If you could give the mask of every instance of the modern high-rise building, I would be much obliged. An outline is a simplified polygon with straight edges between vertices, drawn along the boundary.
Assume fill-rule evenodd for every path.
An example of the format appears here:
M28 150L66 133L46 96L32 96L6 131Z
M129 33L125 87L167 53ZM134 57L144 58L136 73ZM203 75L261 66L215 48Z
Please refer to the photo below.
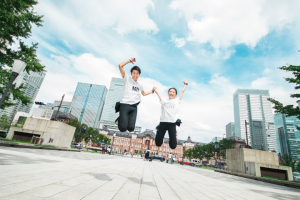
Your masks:
M238 89L233 96L234 107L235 129L235 135L245 140L254 149L262 149L267 151L271 151L273 150L278 151L277 142L274 126L274 120L272 112L272 107L271 102L267 100L270 96L268 90L241 89ZM246 129L247 131L247 138L246 135Z
M102 116L101 117L100 124L99 128L103 128L104 125L106 125L108 129L113 130L118 130L118 128L114 123L117 118L118 118L119 114L120 113L115 113L115 103L121 101L123 95L124 87L124 82L122 78L112 78L109 89L108 93L103 110ZM134 131L140 133L141 131L141 127L136 126Z
M32 103L33 101L34 102L37 95L44 79L46 74L45 72L30 72L30 74L25 71L19 74L19 75L14 82L17 88L18 87L23 83L25 87L24 92L24 96L26 96L30 98ZM11 101L16 104L16 105L5 108L0 115L2 114L2 113L7 115L10 122L13 119L14 115L18 112L22 112L29 113L31 109L33 104L31 103L26 105L28 106L22 105L22 101L13 100L11 97Z
M48 103L45 105L40 105L38 108L53 110L58 110L58 108L60 104L61 101L59 100L55 100L54 103ZM70 109L71 103L72 102L63 101L59 111L64 113L68 114Z
M291 155L294 161L295 160L300 160L300 132L296 127L296 126L300 126L300 120L295 116L287 117L283 114L279 113L275 113L277 114L274 114L274 118L275 130L278 137L277 139L278 145L278 150L283 157L286 154Z
M107 90L106 86L92 84L84 83L78 83L78 84L73 97L70 108L70 113L76 117L80 122L85 124L89 126L89 127L98 128L101 116L105 102L105 99L107 94Z
M224 138L220 137L214 137L212 140L212 142L218 142Z
M235 127L234 122L230 122L230 123L226 125L226 138L228 139L235 135Z
M115 103L121 101L123 95L124 87L124 83L122 78L112 78L109 89L108 93L103 110L103 113L100 122L100 127L101 129L103 125L114 125L114 121L116 120L119 115L119 113L115 113Z

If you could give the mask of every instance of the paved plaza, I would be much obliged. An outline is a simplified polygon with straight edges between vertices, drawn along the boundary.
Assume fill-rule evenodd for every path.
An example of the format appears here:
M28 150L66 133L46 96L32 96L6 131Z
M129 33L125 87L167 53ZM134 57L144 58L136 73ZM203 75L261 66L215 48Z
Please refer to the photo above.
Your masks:
M132 200L137 199L170 199L174 200L179 199L185 199L189 200L196 199L235 199L239 200L244 199L258 199L262 200L275 199L300 199L300 190L230 175L203 169L196 168L189 166L183 166L176 164L169 164L156 161L150 162L146 162L141 159L125 157L114 155L106 155L83 152L73 152L5 147L0 147L0 199L26 199L30 200L39 199L61 199L65 200L88 199L118 199L123 200L128 199Z

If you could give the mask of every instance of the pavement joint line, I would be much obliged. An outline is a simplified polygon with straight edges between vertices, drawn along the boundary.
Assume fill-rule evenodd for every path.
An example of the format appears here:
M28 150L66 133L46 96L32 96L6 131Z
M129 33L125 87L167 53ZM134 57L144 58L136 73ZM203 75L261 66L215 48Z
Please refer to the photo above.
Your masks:
M181 199L178 195L169 184L157 169L155 167L155 169L158 173L160 176L161 177L162 177L165 182L166 184L167 182L167 184L173 191L177 196L180 200ZM156 185L157 186L154 176L153 172L152 175L154 181ZM159 191L157 187L157 189L159 194L161 199L162 199ZM154 168L153 164L152 166L151 164L152 168ZM151 166L150 168L150 169L152 173Z
M62 193L75 187L81 184L82 184L82 182L74 186L62 191L48 197L46 198L49 198L58 194ZM90 180L89 178L89 181L95 179L93 176ZM99 167L98 169L92 172L92 173L96 171L99 171ZM108 166L111 164L106 165ZM117 168L116 166L115 168ZM105 175L104 173L103 175ZM82 176L84 176L83 174ZM61 180L60 182L62 182Z
M183 188L193 196L197 199L199 199L191 193L182 186L183 185L179 183L178 180L180 180L188 185L193 188L197 190L195 191L197 191L206 196L202 191L200 191L192 185L185 181L177 175L178 181L177 179L173 179L173 177L169 175L169 172L165 172L166 176L167 175L176 182ZM185 168L187 167L184 167L180 166L180 168L185 170L189 172L191 172ZM224 198L218 195L215 196L217 196L223 199L224 199ZM209 197L208 197L208 198L212 199ZM175 175L176 177L176 174Z
M136 168L131 174L128 178L127 176L127 179L116 193L112 198L113 200L119 192L129 179L138 168L141 164L139 164Z
M17 193L5 196L3 197L8 197L14 195L19 194L33 190L38 188L42 188L50 185L56 184L60 182L65 181L70 179L80 177L85 175L80 175L78 176L73 177L66 179L62 180L49 184L39 187L35 187L31 189ZM97 167L92 167L95 168Z
M232 198L232 195L234 197L238 195L235 193L233 193L229 192L231 191L225 190L223 190L227 192L227 193L228 196L229 194L228 193L230 193L232 194L230 194L231 198ZM210 190L212 189L203 185L203 187L205 187L208 191L213 192L213 190ZM239 188L242 190L244 190L244 188ZM241 196L241 198L246 198L243 196ZM188 170L190 171L188 172L194 172L192 171ZM199 191L197 188L195 189L198 191ZM264 195L264 196L269 197L269 196ZM214 194L217 196L220 196L218 195ZM222 196L221 198L223 198Z
M140 198L141 190L143 179L145 167L145 163L143 163L143 169L141 181L140 186L139 194L138 199Z
M185 190L197 199L199 199L191 193L185 188L175 179L174 180L173 176L168 175L170 174L165 173L168 177L179 185L182 187L180 188L183 188ZM207 195L203 194L200 190L199 192L206 196ZM176 194L178 197L177 191ZM183 182L185 182L184 180Z
M179 199L181 199L177 193L169 184L166 180L161 174L159 171L160 170L158 170L154 167L152 165L152 168L154 168L160 176L171 189L173 190L174 194L176 194ZM171 178L173 179L172 176Z
M57 170L51 171L48 170L48 171L37 173L35 173L23 175L24 177L29 176L35 174L33 175L38 174L51 172L60 171L62 170L58 169ZM7 186L16 184L24 182L25 181L19 181L21 182L17 182L5 185L0 185L1 186ZM4 177L6 178L21 177L19 176L11 176L9 177ZM45 177L41 177L43 178L32 179L29 181L42 179ZM110 163L112 164L108 164L104 166L100 166L103 167L104 167L108 165L112 165L116 163ZM96 167L92 167L89 169L98 168ZM28 169L27 171L29 171Z
M110 181L108 179L107 181L103 183L98 187L92 191L88 194L81 198L82 199L83 199L90 195L104 185ZM134 164L128 165L131 166L127 168L123 170L122 171L122 172L132 167ZM120 175L120 173L119 173L115 174L116 175L112 178L114 178Z

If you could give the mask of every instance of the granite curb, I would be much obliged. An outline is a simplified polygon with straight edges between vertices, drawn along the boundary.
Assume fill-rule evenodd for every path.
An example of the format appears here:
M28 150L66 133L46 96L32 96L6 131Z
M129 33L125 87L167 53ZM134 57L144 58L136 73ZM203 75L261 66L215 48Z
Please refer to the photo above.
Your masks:
M17 147L21 148L25 148L42 149L52 150L69 151L80 152L80 150L76 149L65 148L55 147L46 146L40 145L30 144L14 142L0 140L0 146Z
M251 175L245 174L234 172L227 171L225 170L220 170L216 169L213 171L218 172L233 175L242 177L247 178L253 179L261 181L275 184L280 185L281 185L294 188L300 189L300 183L296 183L287 181L284 181L272 179L260 177L255 176Z

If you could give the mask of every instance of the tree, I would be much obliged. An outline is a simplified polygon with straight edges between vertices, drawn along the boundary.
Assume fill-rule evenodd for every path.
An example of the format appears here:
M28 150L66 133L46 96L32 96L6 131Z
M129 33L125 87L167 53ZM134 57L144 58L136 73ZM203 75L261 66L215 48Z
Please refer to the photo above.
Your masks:
M287 154L286 153L283 157L285 167L286 166L287 166L291 167L293 172L296 171L296 166L295 168L296 161L293 161L292 156Z
M225 138L223 139L218 142L219 146L219 150L220 149L218 153L218 156L222 156L225 160L226 158L226 150L229 149L234 149L234 142L232 140Z
M295 107L292 105L283 106L283 104L276 100L272 98L267 99L274 104L274 108L276 113L282 113L286 115L287 117L290 116L297 116L298 119L300 119L300 109L297 105L297 107ZM300 89L300 66L289 65L287 68L287 66L279 67L279 69L292 72L292 74L296 77L294 78L285 78L286 81L290 83L294 83L297 85L294 87L297 91L297 89ZM299 92L295 94L291 94L290 97L293 98L299 98L300 96ZM300 127L296 127L299 131L300 129Z
M210 158L215 156L215 144L213 143L208 143L210 144L203 145L204 150L205 154L205 155L204 157L208 160L206 161L210 160Z
M200 160L204 160L203 159L205 156L204 145L199 146L201 145L194 147L193 149L193 153L194 157Z
M300 162L299 160L296 166L296 171L299 172L300 172Z
M7 130L9 126L8 116L5 114L3 114L0 118L0 128L5 129L3 130Z
M14 59L21 59L28 63L25 70L29 73L30 72L40 72L44 71L44 66L40 64L40 60L37 59L36 51L37 49L38 43L32 43L31 46L26 45L22 40L31 37L31 32L32 26L35 25L39 27L42 26L42 16L35 13L33 7L35 5L38 3L36 0L2 0L0 8L0 51L0 86L7 86L11 76L11 69ZM10 106L16 104L9 100L9 98L12 94L14 100L20 100L24 106L30 103L30 98L25 96L24 90L25 88L23 84L17 87L14 83L6 97L4 102L1 107L3 109ZM12 45L18 45L15 43L18 43L19 48L16 50L12 49ZM4 94L3 93L6 87L0 87L0 93Z

